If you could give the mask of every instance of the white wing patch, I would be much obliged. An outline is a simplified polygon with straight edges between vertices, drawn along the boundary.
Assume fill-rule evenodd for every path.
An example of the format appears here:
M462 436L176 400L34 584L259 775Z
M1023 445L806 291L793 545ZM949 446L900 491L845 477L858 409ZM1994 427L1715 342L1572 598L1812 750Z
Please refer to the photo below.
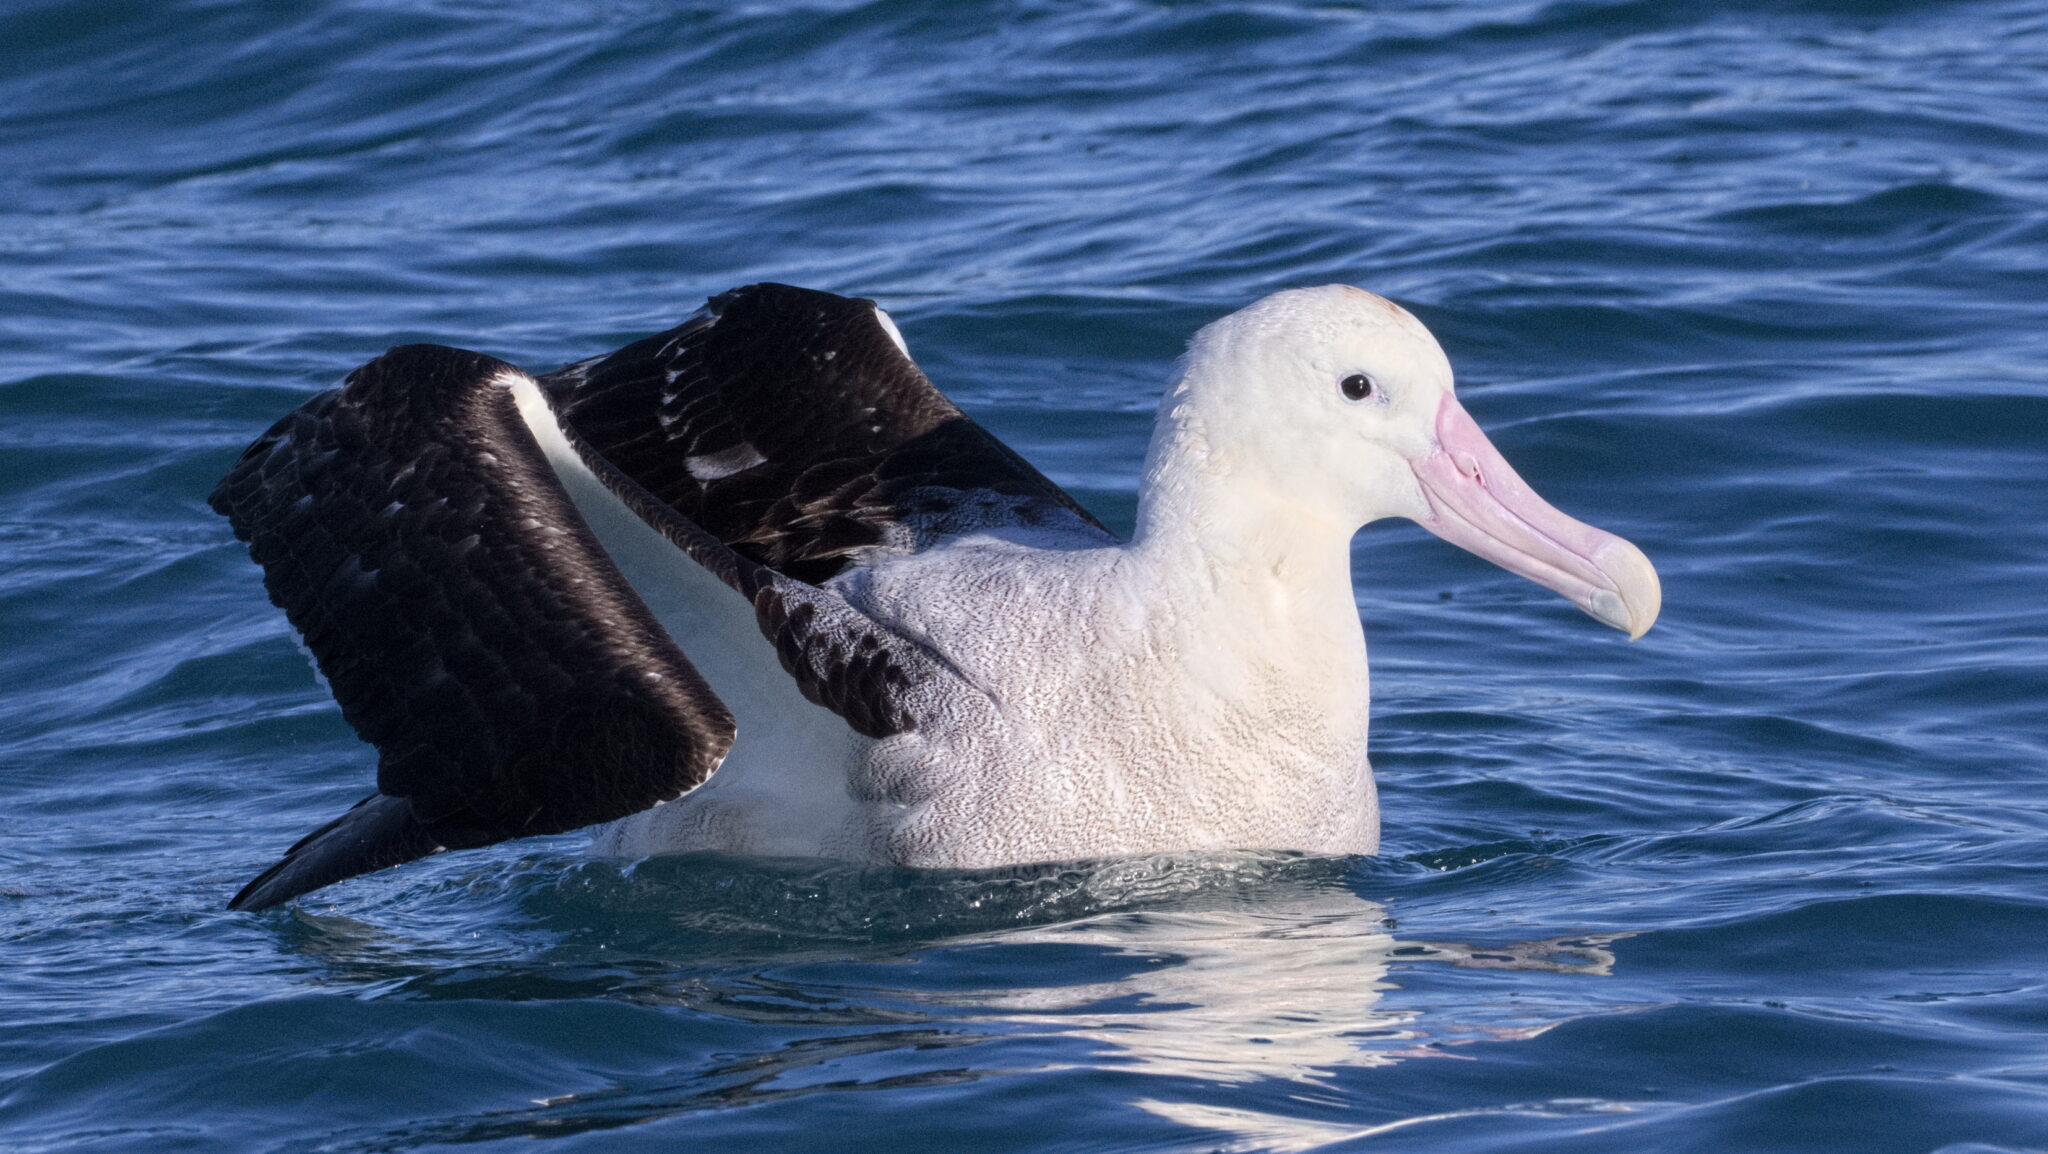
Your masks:
M814 856L855 836L847 831L863 829L863 810L847 791L840 767L857 763L868 740L853 733L839 716L803 697L761 629L750 601L693 560L608 490L569 442L553 410L532 378L508 375L499 382L510 386L522 418L587 526L633 590L737 720L740 736L714 774L683 798L611 824L598 833L598 852L638 857L686 846L771 855ZM728 464L761 455L745 444L706 456Z
M874 311L877 319L882 327L907 359L910 355L906 343L900 331L889 314L877 306Z
M731 448L712 453L686 457L684 463L691 476L699 482L704 483L734 475L764 463L767 459L750 443L743 442Z

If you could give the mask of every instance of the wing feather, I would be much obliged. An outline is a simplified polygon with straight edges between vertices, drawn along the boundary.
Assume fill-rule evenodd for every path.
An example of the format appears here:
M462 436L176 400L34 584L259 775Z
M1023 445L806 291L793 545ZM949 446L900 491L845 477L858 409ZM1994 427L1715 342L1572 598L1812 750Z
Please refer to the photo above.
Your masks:
M303 637L352 727L379 750L378 795L302 842L234 899L235 908L262 908L333 881L449 848L465 848L612 820L679 796L709 776L735 738L734 719L632 591L582 521L519 416L507 386L521 371L483 355L433 346L395 348L285 418L248 449L210 497L265 570L266 588Z
M1072 498L967 416L933 386L904 351L873 301L782 285L758 284L722 293L678 327L542 377L568 421L592 449L665 504L750 560L819 586L879 552L911 552L963 532L1011 525L1065 533L1082 544L1109 544L1116 539Z

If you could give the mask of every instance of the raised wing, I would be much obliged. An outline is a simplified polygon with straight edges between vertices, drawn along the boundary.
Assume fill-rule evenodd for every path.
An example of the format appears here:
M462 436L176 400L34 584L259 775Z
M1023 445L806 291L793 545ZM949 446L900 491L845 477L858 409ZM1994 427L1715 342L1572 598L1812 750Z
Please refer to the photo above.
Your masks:
M525 374L487 356L432 345L394 349L287 416L247 450L210 497L264 568L266 588L304 638L352 727L379 750L378 794L302 841L235 897L233 908L259 909L347 877L439 852L611 821L681 795L707 778L735 739L734 719L624 581L578 515L517 411L507 385Z
M396 348L286 418L248 450L211 497L265 570L267 588L303 636L352 726L380 751L379 793L299 843L233 899L234 908L262 908L342 879L438 852L611 821L688 792L716 767L735 738L735 721L603 550L534 436L550 423L579 461L642 522L751 602L757 624L804 695L874 739L917 728L919 705L965 685L943 656L874 623L825 584L861 561L982 529L1030 528L1040 540L1107 545L1115 538L1066 494L950 404L911 362L892 323L871 302L765 283L722 294L678 328L540 378L548 422L529 425L513 395L532 378L488 356L433 346Z
M578 434L595 451L652 495L750 560L806 582L820 585L877 552L907 552L976 529L1019 527L1064 534L1079 544L1109 544L1116 539L1078 503L948 401L911 361L892 322L870 301L777 284L758 284L722 293L680 326L541 378Z

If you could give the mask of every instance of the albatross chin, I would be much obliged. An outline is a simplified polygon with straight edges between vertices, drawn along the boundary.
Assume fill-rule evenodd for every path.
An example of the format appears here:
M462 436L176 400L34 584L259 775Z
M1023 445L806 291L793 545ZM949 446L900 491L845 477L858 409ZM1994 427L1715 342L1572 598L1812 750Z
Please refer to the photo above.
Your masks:
M232 899L233 908L260 909L356 875L441 852L596 825L599 849L623 856L698 849L948 868L1222 848L1373 853L1380 819L1367 753L1367 653L1350 577L1348 541L1365 522L1399 516L1559 593L1632 638L1650 628L1661 603L1656 572L1634 545L1558 513L1520 480L1456 399L1448 359L1419 320L1385 299L1345 285L1279 292L1199 331L1164 398L1145 465L1135 534L1126 542L954 406L918 370L893 322L870 301L763 283L720 294L677 328L540 377L478 353L421 345L394 348L284 418L247 450L210 498L243 539L356 731L379 751L377 793L299 842Z

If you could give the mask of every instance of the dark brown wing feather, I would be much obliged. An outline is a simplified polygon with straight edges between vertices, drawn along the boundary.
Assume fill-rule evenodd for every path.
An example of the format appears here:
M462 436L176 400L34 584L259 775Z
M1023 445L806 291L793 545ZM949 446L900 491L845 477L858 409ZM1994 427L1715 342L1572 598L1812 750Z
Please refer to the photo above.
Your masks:
M541 378L570 424L592 449L664 503L747 558L809 583L822 584L857 562L866 550L908 551L961 531L999 526L1069 529L1080 542L1109 543L1116 539L1066 493L947 401L891 338L871 301L776 284L759 284L723 293L678 327Z
M734 720L633 592L584 525L519 416L502 378L519 370L483 355L432 346L396 348L287 416L247 451L210 497L264 568L266 589L302 635L353 728L379 750L378 794L299 844L234 899L235 908L262 908L342 878L426 855L613 820L679 795L706 779L735 738Z

